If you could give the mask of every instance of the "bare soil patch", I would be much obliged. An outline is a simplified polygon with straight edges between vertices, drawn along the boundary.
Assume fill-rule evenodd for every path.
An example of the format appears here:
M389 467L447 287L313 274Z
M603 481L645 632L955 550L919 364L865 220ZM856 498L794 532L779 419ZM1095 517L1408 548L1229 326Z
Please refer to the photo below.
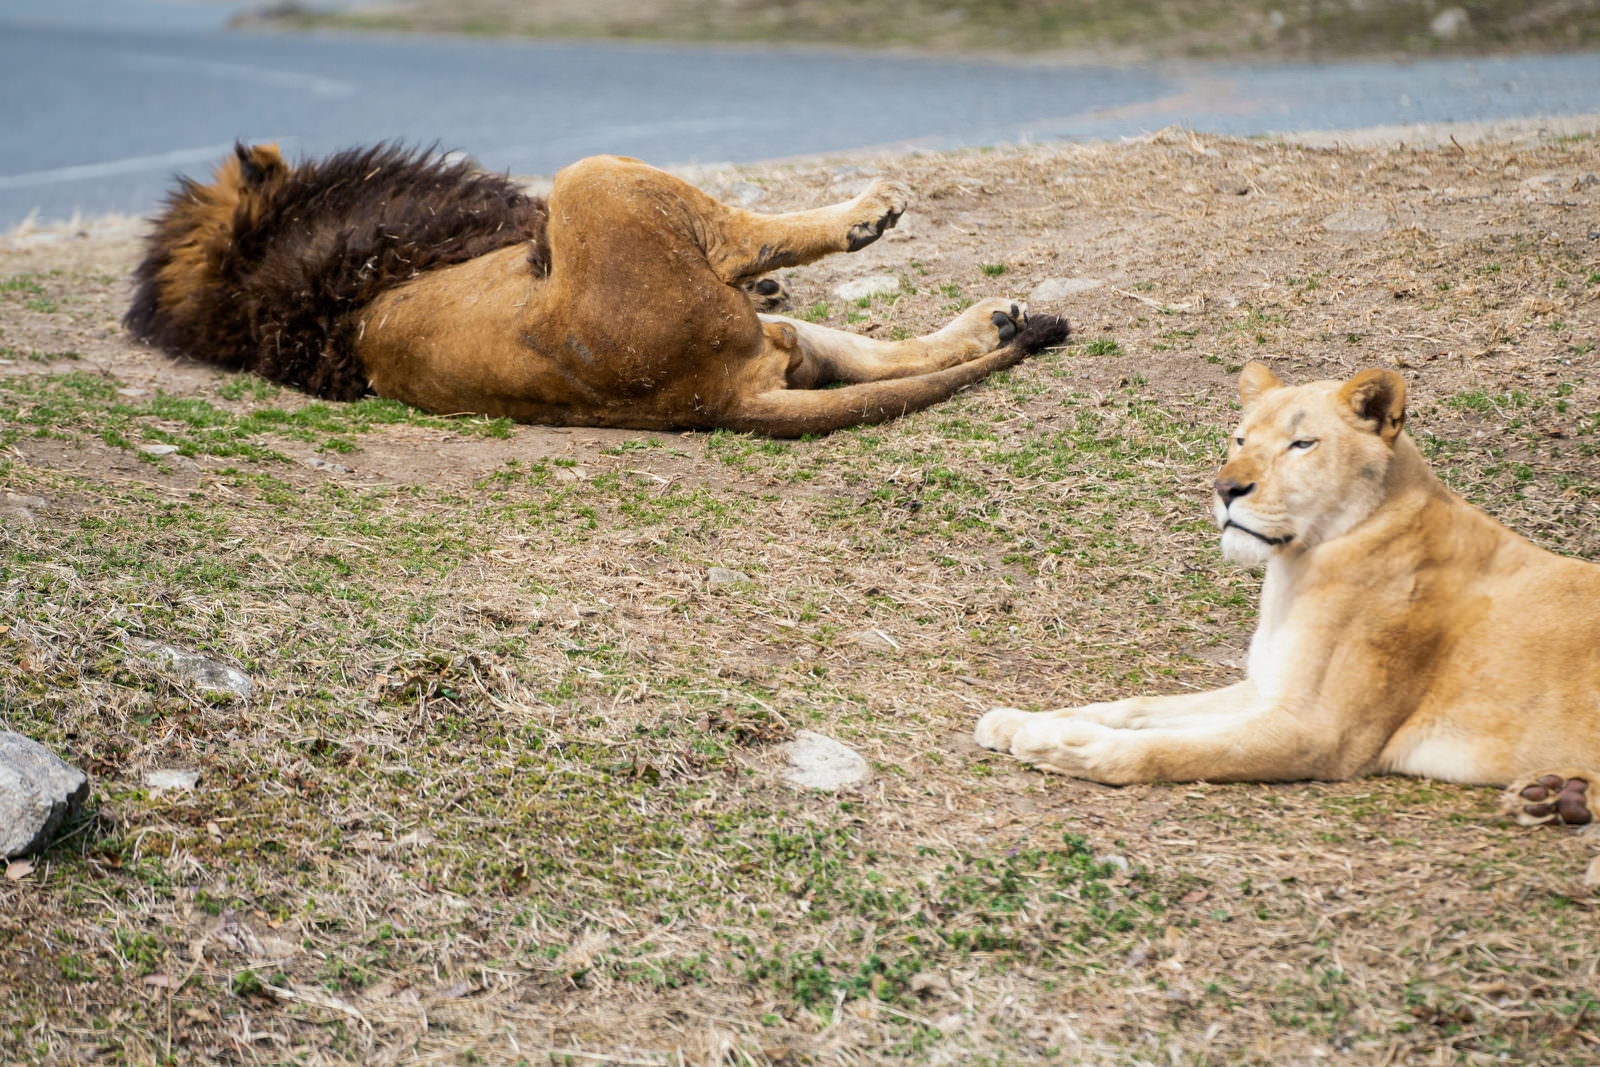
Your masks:
M426 417L379 401L323 406L255 380L172 362L126 341L119 325L138 227L112 222L0 238L0 677L0 725L40 738L94 775L95 809L29 871L0 879L0 1060L138 1062L987 1063L1592 1063L1600 1044L1593 895L1580 882L1594 839L1497 822L1493 790L1394 778L1268 786L1160 785L1112 789L1023 770L970 744L970 726L990 703L1054 706L1142 691L1216 685L1237 674L1253 618L1256 580L1219 560L1205 504L1242 362L1260 358L1293 381L1398 366L1412 387L1411 430L1453 487L1543 545L1599 560L1600 149L1591 137L1350 148L1223 140L1170 131L1128 144L823 161L697 175L704 187L772 211L825 203L879 172L906 181L921 197L896 231L861 253L786 273L795 313L881 335L934 328L967 301L1072 278L1088 286L1055 307L1076 324L1075 341L915 417L812 441L542 428ZM843 739L874 763L875 781L843 796L803 794L776 782L772 746L803 727ZM198 690L125 652L132 637L164 641L242 667L258 686L248 704ZM858 305L832 295L839 281L898 273L901 293ZM144 775L162 767L200 770L195 791L151 789Z

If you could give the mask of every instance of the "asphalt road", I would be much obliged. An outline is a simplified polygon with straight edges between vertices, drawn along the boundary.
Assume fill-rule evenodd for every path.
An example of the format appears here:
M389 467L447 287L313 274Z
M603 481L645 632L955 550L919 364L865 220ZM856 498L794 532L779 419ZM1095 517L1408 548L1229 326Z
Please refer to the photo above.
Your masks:
M0 233L33 215L39 219L152 211L175 173L204 174L235 140L277 140L290 154L314 154L386 138L466 150L488 168L544 175L583 155L617 151L663 165L753 161L881 146L930 147L1130 136L1176 123L1223 134L1247 135L1413 123L1600 114L1600 53L1539 57L1302 65L1071 66L872 55L842 51L236 32L223 26L235 4L221 0L0 0Z

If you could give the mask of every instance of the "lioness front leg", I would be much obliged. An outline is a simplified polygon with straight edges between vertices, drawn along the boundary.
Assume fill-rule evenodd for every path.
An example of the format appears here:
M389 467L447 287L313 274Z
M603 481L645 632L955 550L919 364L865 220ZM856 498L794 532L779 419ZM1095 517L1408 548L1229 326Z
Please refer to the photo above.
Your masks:
M1044 769L1110 784L1159 781L1226 780L1278 780L1344 777L1346 772L1331 747L1332 739L1316 730L1315 721L1271 706L1262 707L1251 683L1245 682L1218 691L1183 696L1144 698L1058 712L1029 713L1003 707L988 712L979 723L974 738L983 747L1009 752L1016 758ZM1137 723L1126 727L1104 725L1094 717Z
M1012 735L1026 721L1074 721L1121 729L1137 729L1182 726L1192 727L1207 722L1220 725L1239 715L1241 709L1251 707L1257 699L1254 684L1246 680L1220 690L1165 696L1141 696L1041 712L1029 712L1007 707L992 708L980 721L975 731L975 742L986 748L1009 752Z
M1501 809L1525 826L1552 823L1571 825L1585 825L1600 820L1600 787L1595 787L1600 775L1590 770L1569 768L1515 781L1509 785L1502 796Z

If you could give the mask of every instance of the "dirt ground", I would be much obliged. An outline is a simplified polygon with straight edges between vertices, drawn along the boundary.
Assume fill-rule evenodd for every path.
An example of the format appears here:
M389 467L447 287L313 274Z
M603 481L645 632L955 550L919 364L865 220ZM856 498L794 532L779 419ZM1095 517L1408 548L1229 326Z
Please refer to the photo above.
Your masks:
M932 329L970 300L1066 280L1074 340L925 413L812 441L534 427L420 417L390 404L321 405L253 380L171 361L129 342L119 324L142 227L105 220L0 237L0 725L43 739L95 776L92 810L54 849L0 879L0 1062L1015 1063L1593 1063L1600 1050L1595 894L1580 882L1598 839L1499 822L1493 790L1385 777L1346 783L1106 787L1026 771L970 743L975 717L996 702L1033 707L1222 684L1239 673L1258 581L1219 560L1206 502L1242 363L1259 358L1290 381L1393 366L1409 380L1411 430L1449 485L1552 550L1599 560L1600 122L1562 137L1433 131L1360 147L1216 139L1171 129L1134 142L813 161L689 175L723 197L773 212L847 198L878 173L905 180L919 197L897 229L861 253L786 272L791 313L884 337ZM777 744L802 727L836 736L869 758L874 781L842 795L804 793L776 781ZM246 701L208 693L128 654L132 637L170 642L239 666L257 685ZM900 294L859 305L832 294L843 280L896 273ZM199 769L194 790L154 788L150 770Z

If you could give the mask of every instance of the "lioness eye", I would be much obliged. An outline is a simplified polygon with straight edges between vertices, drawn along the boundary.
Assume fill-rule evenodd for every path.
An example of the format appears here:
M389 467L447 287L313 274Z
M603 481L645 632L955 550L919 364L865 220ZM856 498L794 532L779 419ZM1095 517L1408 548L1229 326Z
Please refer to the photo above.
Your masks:
M1291 450L1308 451L1317 445L1318 439L1297 439L1291 442L1289 447Z
M1233 443L1237 446L1242 447L1245 442L1245 438L1242 436L1237 436L1233 438Z

